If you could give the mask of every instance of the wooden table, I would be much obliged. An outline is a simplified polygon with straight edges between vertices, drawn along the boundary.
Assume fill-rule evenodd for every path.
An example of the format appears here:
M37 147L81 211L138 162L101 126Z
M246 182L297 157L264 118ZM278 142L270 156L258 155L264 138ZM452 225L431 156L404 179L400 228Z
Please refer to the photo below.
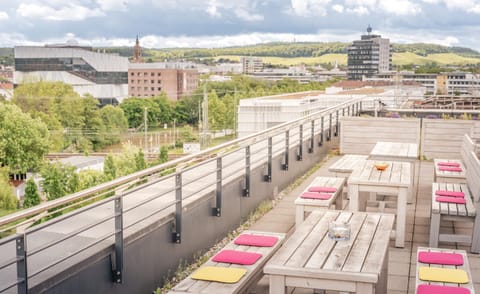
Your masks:
M389 239L394 220L394 216L390 214L325 210L318 210L311 213L267 263L264 269L264 273L270 276L270 293L286 293L286 287L296 287L362 293L387 293L387 274ZM335 220L349 222L351 226L351 239L344 241L334 241L328 237L328 231L329 223Z
M419 157L418 144L414 143L388 142L377 142L376 144L370 153L369 159L380 161L405 161L411 163L411 179L412 183L408 195L408 203L413 203L414 193L414 186L416 165L416 161Z
M397 214L395 247L404 247L406 216L407 195L411 184L411 164L407 162L395 162L387 161L388 167L383 171L379 171L374 167L375 161L371 160L366 160L364 164L355 169L350 176L348 182L348 188L350 199L349 207L351 211L359 211L362 203L362 210L366 209L364 205L367 199L360 201L360 192L365 192L385 194L397 196Z
M328 168L329 172L334 172L336 177L337 176L348 177L348 176L353 170L355 168L363 163L369 157L366 155L357 155L347 154L343 156Z

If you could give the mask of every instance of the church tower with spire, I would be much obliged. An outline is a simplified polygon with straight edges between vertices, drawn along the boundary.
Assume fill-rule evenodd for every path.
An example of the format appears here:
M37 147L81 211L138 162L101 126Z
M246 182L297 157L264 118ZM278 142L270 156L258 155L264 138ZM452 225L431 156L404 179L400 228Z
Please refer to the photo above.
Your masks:
M132 62L135 63L141 63L143 62L142 53L142 48L140 47L138 35L137 35L136 39L136 43L133 49L133 55Z

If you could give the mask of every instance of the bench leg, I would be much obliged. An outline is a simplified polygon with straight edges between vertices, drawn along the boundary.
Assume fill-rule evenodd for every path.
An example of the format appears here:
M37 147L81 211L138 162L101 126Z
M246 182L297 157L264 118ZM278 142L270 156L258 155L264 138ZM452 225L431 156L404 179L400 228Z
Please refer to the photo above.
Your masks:
M348 193L350 197L349 208L350 211L359 211L359 199L360 195L358 187L358 185L353 184L349 184L348 189L349 193Z
M270 275L269 292L271 294L282 294L286 293L285 276Z
M440 223L440 214L434 213L431 214L430 234L429 247L432 247L437 248L438 246L439 237Z
M406 219L406 212L407 200L408 188L400 188L399 191L397 208L396 231L396 233L395 246L403 248L404 246L405 233Z
M335 202L335 208L338 210L343 210L343 186L340 191L337 191L337 194Z
M296 205L296 209L295 220L296 228L298 228L298 227L304 220L305 209L304 205Z
M359 283L361 282L357 283L357 289L356 293L369 293L374 294L374 291L373 284L369 283Z
M472 243L471 248L471 252L474 253L480 253L480 217L478 214L480 213L478 210L476 215L473 227Z

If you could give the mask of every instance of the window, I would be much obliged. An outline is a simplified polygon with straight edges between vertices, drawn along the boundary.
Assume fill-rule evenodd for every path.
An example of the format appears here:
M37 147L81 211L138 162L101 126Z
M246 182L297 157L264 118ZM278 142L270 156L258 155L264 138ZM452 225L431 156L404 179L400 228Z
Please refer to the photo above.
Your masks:
M157 88L159 92L160 91L162 90L162 87L159 87Z
M161 80L157 80L157 83L160 84L161 84Z
M156 82L153 80L151 80L151 84L154 84Z
M148 73L146 72L144 72L144 76L148 76Z
M151 72L151 76L154 76L154 74L155 73Z
M161 73L159 72L158 71L157 76L161 76Z
M136 81L132 79L131 82L132 84Z

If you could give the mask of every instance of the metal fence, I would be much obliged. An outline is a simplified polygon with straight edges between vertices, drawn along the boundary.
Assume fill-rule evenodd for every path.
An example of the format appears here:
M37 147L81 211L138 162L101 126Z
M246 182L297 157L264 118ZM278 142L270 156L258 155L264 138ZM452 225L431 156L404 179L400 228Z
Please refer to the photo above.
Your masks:
M282 169L286 171L293 160L301 161L306 152L311 153L317 148L339 134L339 117L344 116L358 116L362 109L362 99L353 99L303 118L276 126L267 130L208 149L197 154L178 159L111 181L107 183L0 218L0 226L4 226L8 230L16 230L29 223L29 217L38 220L44 214L52 214L65 207L72 209L95 199L95 202L0 240L0 293L9 292L27 293L31 281L46 279L56 271L62 270L67 262L77 262L86 256L88 250L103 248L114 248L112 263L112 283L122 283L123 267L123 254L125 235L135 232L146 226L154 219L168 219L172 220L171 241L175 243L182 243L182 214L186 206L199 200L202 196L213 191L215 195L215 204L212 208L212 216L222 216L222 187L233 178L243 177L243 197L249 197L253 188L250 183L251 170L261 165L266 165L264 182L272 182L272 157L283 156ZM288 158L292 149L296 149L295 158ZM174 173L163 175L168 169L175 169Z

